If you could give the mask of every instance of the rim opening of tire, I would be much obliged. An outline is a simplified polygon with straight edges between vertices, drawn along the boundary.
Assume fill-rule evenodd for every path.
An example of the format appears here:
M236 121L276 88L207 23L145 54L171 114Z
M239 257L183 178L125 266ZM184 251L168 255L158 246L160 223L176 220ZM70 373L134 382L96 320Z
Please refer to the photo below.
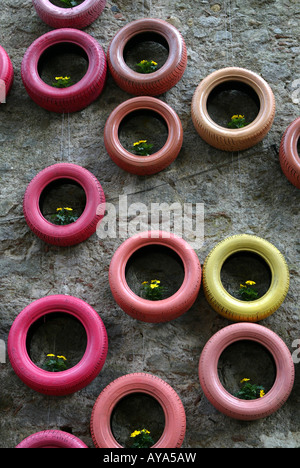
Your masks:
M65 356L67 368L73 367L80 362L86 350L87 344L87 338L85 328L77 318L62 312L54 312L41 317L31 325L28 331L26 339L26 345L28 356L34 364L41 368L47 359L47 354L53 354L56 356Z
M152 280L159 280L161 288L167 288L162 294L162 300L172 296L181 288L185 275L184 265L181 258L173 249L156 244L152 244L136 250L126 263L125 274L126 281L131 290L140 297L144 297L141 290L143 281L146 281L150 284Z
M166 39L161 35L156 33L150 32L147 32L134 35L126 44L123 51L123 57L125 62L128 67L137 72L136 64L143 60L154 61L157 63L157 69L161 68L167 60L169 53L169 45Z
M160 150L166 143L168 136L168 127L164 118L156 112L148 109L139 109L126 115L120 124L118 132L119 141L126 150L134 154L133 144L141 140L147 140L147 143L154 145L151 149L151 154L154 154Z
M111 417L111 428L113 435L117 442L125 448L130 448L134 439L129 437L134 431L144 429L149 430L155 445L163 434L165 423L165 417L163 409L157 400L153 397L144 393L137 392L124 397L114 406Z
M52 5L53 3L53 5L64 9L68 9L71 7L66 6L62 1L58 0L49 0ZM72 9L75 8L84 2L86 0L77 0L77 4L74 8L73 6Z
M300 158L300 135L297 140L297 146L296 144L297 149L297 153L299 158Z
M78 83L85 75L88 69L89 64L89 60L87 55L83 48L75 44L68 42L61 42L47 48L42 54L38 62L38 72L42 80L51 87L53 82L55 82L55 77L67 76L70 77L73 84Z
M258 292L257 298L262 297L269 289L272 280L272 276L270 268L266 261L259 255L252 252L248 252L246 251L240 251L233 254L228 257L223 264L221 270L221 281L226 291L232 296L243 301L239 293L239 289L248 285L245 285L246 281L254 281L256 284L251 286Z
M66 178L62 178L52 182L45 187L41 194L39 201L39 207L42 214L45 219L54 224L53 217L56 213L57 208L71 208L73 215L79 218L85 210L86 204L86 193L82 186L75 181Z
M226 81L216 86L210 93L207 99L207 109L208 113L214 122L223 127L228 128L228 123L233 115L244 115L245 119L248 124L255 120L260 110L260 101L258 95L252 87L244 83L237 81Z
M245 339L236 341L225 348L221 354L218 363L218 374L220 381L223 386L231 395L235 396L237 392L241 389L241 381L246 378L249 379L249 383L253 385L258 385L264 387L265 395L269 392L273 386L276 378L276 365L273 357L266 347L254 341Z

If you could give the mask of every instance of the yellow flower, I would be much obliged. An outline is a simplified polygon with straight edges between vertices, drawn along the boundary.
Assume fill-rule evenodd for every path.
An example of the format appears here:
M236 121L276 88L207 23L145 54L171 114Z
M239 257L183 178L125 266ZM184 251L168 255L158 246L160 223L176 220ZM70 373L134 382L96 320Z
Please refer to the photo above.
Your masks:
M243 119L244 117L244 115L239 115L238 118Z
M251 380L247 378L243 378L240 382L241 383L246 382Z
M130 436L131 437L135 437L141 433L142 432L137 430L133 432Z
M140 63L142 64L147 62L147 60L142 60Z
M63 209L61 208L57 208L56 211L61 211Z
M146 140L140 140L140 141L133 143L133 147L134 146L138 145L142 143L146 143L148 141Z
M151 283L155 283L160 284L160 280L151 280Z
M153 289L158 287L159 286L155 283L151 283L153 284L150 284L150 288Z
M241 289L242 288L246 288L246 286L242 284L240 284Z
M150 434L150 431L146 430L147 429L142 429L142 431L141 432Z
M238 115L234 115L230 118L233 119L237 119L238 117Z
M66 361L67 359L63 356L62 355L60 356L57 355L57 358L62 359Z
M249 280L245 282L245 284L250 285L254 285L257 283L255 281Z
M260 390L260 397L263 397L265 394L264 390Z
M148 284L148 281L144 281L144 282L141 283L143 284Z
M64 78L63 77L55 77L55 80L59 80Z
M47 354L47 357L55 357L55 355L53 354Z
M152 61L150 62L154 65L156 65L158 64L154 61Z
M69 211L73 211L73 209L68 207L64 207L65 210Z

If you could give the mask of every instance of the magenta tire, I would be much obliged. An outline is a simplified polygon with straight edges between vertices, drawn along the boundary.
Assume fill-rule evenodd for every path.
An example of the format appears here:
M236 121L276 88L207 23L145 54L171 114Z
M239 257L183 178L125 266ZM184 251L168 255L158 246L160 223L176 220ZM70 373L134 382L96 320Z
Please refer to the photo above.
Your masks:
M294 381L294 366L292 357L287 347L280 337L272 331L260 325L256 324L244 322L227 326L215 334L206 344L200 356L198 372L201 386L204 393L207 398L215 408L224 414L232 418L242 420L255 420L266 417L278 410L284 404L288 398L292 389ZM222 385L218 376L218 362L222 352L231 344L241 340L247 340L254 341L264 346L272 354L276 367L276 379L271 389L261 398L253 400L242 400L230 394Z
M157 96L167 91L177 84L183 75L187 65L187 52L185 43L181 34L175 27L166 21L160 19L148 18L133 21L121 28L115 35L110 43L107 53L108 65L113 78L119 87L130 94L138 96L146 95L153 96ZM168 45L169 53L166 62L156 71L152 73L146 74L139 73L131 69L126 63L124 57L124 50L129 41L141 34L159 35Z
M194 303L198 295L201 282L201 266L195 251L191 248L187 242L171 233L160 231L148 231L131 237L125 241L121 245L116 251L111 261L109 271L109 281L111 290L114 298L123 311L132 317L145 322L164 322L172 320L178 317L189 310ZM126 265L131 256L139 249L149 245L158 245L167 247L174 251L181 259L184 267L185 276L182 284L179 290L171 296L163 300L153 301L142 298L135 294L129 287L126 281L125 273Z
M3 47L0 46L0 105L2 99L3 101L3 97L6 98L10 91L13 83L14 77L14 73L13 66L11 60L9 56ZM3 89L3 85L4 87L6 89ZM4 81L4 86L3 84Z
M41 20L53 28L73 28L80 29L84 28L92 23L100 16L104 9L106 4L106 0L86 0L78 6L71 8L65 8L56 6L49 1L51 0L33 0L34 7Z
M47 243L60 246L68 246L77 244L89 238L92 234L96 232L97 225L104 216L105 206L105 196L102 188L96 177L83 167L69 163L59 163L48 167L43 170L34 177L28 186L25 193L23 203L23 210L26 221L31 230L40 238ZM42 214L40 207L40 200L43 190L51 183L62 179L67 179L80 185L85 192L86 200L86 205L82 214L77 221L67 225L62 226L56 225L46 220Z
M300 116L288 126L283 135L282 138L279 151L279 159L282 171L288 180L296 187L300 190L300 158L298 152L297 146L300 136Z
M112 382L101 392L94 405L92 412L90 426L93 442L96 448L123 448L114 437L111 430L111 418L113 410L119 401L126 396L136 393L144 393L156 399L163 409L165 418L165 425L163 433L160 438L151 448L177 448L181 447L185 436L186 426L186 421L185 410L179 397L173 388L165 381L153 375L145 373L134 373L122 376Z
M176 158L181 150L183 139L183 133L181 121L175 111L168 105L157 98L146 96L142 96L127 100L118 106L110 115L106 122L104 130L104 144L111 159L120 167L124 170L137 175L149 175L160 172L172 163ZM160 150L153 154L145 157L136 155L128 151L121 145L118 134L120 126L124 118L137 110L150 110L162 117L168 129L168 138L164 145Z
M85 387L94 380L101 370L105 362L108 348L107 335L105 327L101 319L94 309L88 304L80 299L71 296L63 295L54 295L39 299L28 305L16 318L10 330L8 338L8 355L12 366L15 372L18 376L27 386L36 391L43 394L60 396L73 393ZM85 329L87 337L87 346L84 354L81 360L73 367L64 371L58 372L49 372L38 367L31 361L26 348L26 341L29 329L38 319L47 314L56 312L65 313L73 316L78 319Z
M31 435L26 438L14 448L89 448L80 439L73 435L69 433L63 431L57 430L44 430Z
M47 33L35 40L27 50L23 58L21 68L21 75L26 91L35 103L46 110L58 113L70 112L75 112L84 109L98 98L104 87L106 79L107 66L105 54L102 48L96 39L84 32L76 29L63 28L54 30ZM81 80L67 88L59 89L45 83L41 78L38 71L38 66L42 55L50 48L65 43L77 46L85 53L88 59L88 70Z

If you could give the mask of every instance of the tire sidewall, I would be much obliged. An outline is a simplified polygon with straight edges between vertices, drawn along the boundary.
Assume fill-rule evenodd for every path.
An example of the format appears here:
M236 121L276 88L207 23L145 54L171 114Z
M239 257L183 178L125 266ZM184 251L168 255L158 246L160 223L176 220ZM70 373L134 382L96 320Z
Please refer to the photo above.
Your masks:
M140 175L147 175L156 173L164 169L174 161L180 152L183 140L183 131L181 122L175 111L165 103L153 97L144 96L130 99L119 105L110 115L105 125L104 132L104 143L108 153L113 161L120 167L129 172ZM149 156L138 156L126 150L121 144L118 135L120 125L125 117L137 110L149 110L154 112L161 116L168 128L168 135L167 140L162 148L155 153Z
M165 418L165 425L163 433L160 438L151 448L176 448L181 447L185 435L186 423L185 410L179 397L173 388L163 380L153 375L145 373L135 373L122 376L115 380L104 389L97 399L94 405L91 417L91 432L94 444L98 448L123 448L113 436L111 429L111 418L113 410L121 399L131 394L138 393L143 393L152 397L160 404L163 410Z
M213 146L226 151L233 151L246 149L256 144L264 137L271 127L275 114L275 100L274 95L268 83L261 77L257 74L249 70L237 67L229 67L215 71L202 80L196 89L192 99L192 118L195 128L203 139ZM211 92L219 85L231 81L235 81L243 83L247 85L254 90L260 102L260 108L257 116L251 123L244 127L239 129L229 129L215 123L209 115L207 107L207 101Z
M96 230L97 225L104 216L105 209L105 196L100 184L93 174L81 166L69 163L58 163L42 170L30 183L25 192L23 203L23 209L25 218L30 228L41 238L46 242L56 245L73 245L83 241L92 235ZM64 226L56 225L46 220L41 212L39 204L43 190L51 183L62 179L67 179L80 185L85 192L86 200L86 205L84 211L77 221Z
M71 434L64 431L56 430L46 430L35 433L29 436L17 445L16 448L88 448L80 439Z
M37 300L27 306L16 318L10 330L8 338L8 353L11 364L15 372L24 383L37 392L52 395L66 395L77 391L83 388L91 382L100 372L105 362L108 348L106 329L101 319L94 309L81 299L70 296L58 295L44 297ZM49 372L42 369L37 366L31 361L26 348L26 341L29 329L38 319L45 315L58 311L64 313L74 316L82 324L85 329L87 338L87 346L84 354L80 362L68 370L60 372Z
M8 54L5 49L1 46L0 47L0 80L3 80L5 84L5 95L7 96L9 93L11 89L13 83L14 77L14 72L12 63L10 58Z
M208 301L216 311L226 318L235 321L248 321L255 322L267 317L277 310L285 298L289 287L289 272L285 260L279 250L269 242L264 239L251 235L243 234L230 237L221 242L210 252L205 261L203 267L203 286L205 295ZM271 283L267 292L260 298L254 301L242 301L230 295L225 289L222 284L220 274L225 261L227 260L232 254L244 251L258 255L268 265L271 275Z
M279 155L280 164L283 172L289 181L295 186L300 189L300 161L297 147L297 143L299 139L300 135L300 117L292 122L287 128L282 138L280 146Z
M294 381L294 366L290 352L281 338L272 331L260 325L251 323L240 323L226 326L218 332L208 341L203 350L200 357L198 369L200 384L206 396L216 409L230 417L243 420L253 420L262 418L271 414L280 408L286 401L292 389ZM218 375L218 361L223 351L231 344L240 340L252 340L264 346L271 354L276 365L277 374L273 387L266 393L264 397L254 400L242 400L235 397L225 390L220 381Z
M194 250L182 239L170 233L159 231L148 231L143 233L133 236L125 241L116 251L111 261L109 269L109 281L111 290L114 298L123 311L132 317L145 322L164 322L172 320L178 317L189 310L192 306L197 298L201 282L201 266L198 258ZM131 256L140 249L150 245L157 245L169 248L173 251L180 257L184 267L185 276L182 285L176 293L168 298L157 301L153 301L142 298L135 294L129 287L126 281L125 272L126 265Z

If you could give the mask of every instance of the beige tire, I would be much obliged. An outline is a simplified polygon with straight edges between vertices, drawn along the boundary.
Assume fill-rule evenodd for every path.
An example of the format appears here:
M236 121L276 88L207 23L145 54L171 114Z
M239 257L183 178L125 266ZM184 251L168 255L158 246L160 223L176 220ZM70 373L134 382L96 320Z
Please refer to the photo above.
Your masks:
M257 74L246 69L235 67L228 67L214 72L203 79L196 89L192 100L191 117L196 130L203 139L212 146L225 151L236 151L246 149L255 145L265 137L271 128L275 114L275 99L272 90L266 81ZM225 128L215 123L210 116L207 109L207 100L212 91L218 86L227 82L239 82L247 85L253 89L259 99L260 107L258 114L254 120L249 124L242 128L236 129Z
M205 297L214 310L227 319L234 321L241 321L256 322L267 317L276 311L285 299L289 286L289 272L288 267L284 258L277 248L267 241L261 238L251 235L244 234L232 236L226 239L221 242L214 247L205 260L203 267L203 286ZM263 296L253 301L244 301L236 298L229 294L224 287L221 281L221 270L224 263L230 256L239 252L248 252L253 253L261 257L270 268L271 276L271 283L269 288Z

